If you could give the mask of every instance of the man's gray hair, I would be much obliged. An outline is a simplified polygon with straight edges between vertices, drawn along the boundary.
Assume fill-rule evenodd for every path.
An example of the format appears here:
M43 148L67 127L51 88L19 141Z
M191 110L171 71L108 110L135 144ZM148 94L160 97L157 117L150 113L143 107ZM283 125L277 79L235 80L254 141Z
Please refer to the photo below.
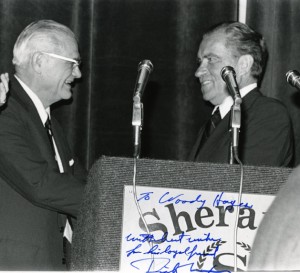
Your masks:
M43 51L53 53L61 53L65 45L64 41L66 36L76 40L74 33L66 26L56 22L52 20L40 20L30 24L20 33L14 46L13 53L13 58L12 63L16 66L22 66L27 64L31 58L34 53L38 51Z
M255 31L247 25L239 22L225 22L212 27L203 36L209 35L213 33L220 32L224 32L226 35L226 46L236 53L237 57L247 54L251 55L253 57L254 61L251 71L252 76L260 80L262 76L267 62L268 54L266 45L265 40L262 35Z

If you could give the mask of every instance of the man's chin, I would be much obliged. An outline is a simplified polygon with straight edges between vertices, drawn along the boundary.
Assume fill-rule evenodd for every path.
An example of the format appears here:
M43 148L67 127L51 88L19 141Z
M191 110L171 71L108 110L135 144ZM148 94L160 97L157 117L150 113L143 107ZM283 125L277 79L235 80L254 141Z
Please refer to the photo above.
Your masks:
M203 100L208 101L209 101L210 97L209 94L210 96L211 91L208 89L201 89L203 98Z
M71 87L68 91L64 91L63 96L62 94L62 99L67 100L71 98L72 98L72 91Z

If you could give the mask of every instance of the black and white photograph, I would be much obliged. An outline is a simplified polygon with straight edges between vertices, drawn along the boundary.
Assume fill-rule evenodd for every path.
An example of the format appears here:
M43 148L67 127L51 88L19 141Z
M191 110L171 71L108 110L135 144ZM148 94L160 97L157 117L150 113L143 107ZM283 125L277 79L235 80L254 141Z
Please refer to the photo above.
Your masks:
M0 0L0 271L58 271L91 271L117 273L262 272L300 272L300 197L300 0Z

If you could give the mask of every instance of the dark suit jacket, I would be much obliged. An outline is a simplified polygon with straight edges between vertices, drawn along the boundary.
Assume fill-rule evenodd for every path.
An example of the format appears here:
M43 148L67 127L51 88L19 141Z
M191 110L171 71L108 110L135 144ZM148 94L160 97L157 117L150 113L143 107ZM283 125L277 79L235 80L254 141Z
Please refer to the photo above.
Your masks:
M0 114L0 223L0 270L66 270L66 266L62 264L63 250L63 244L61 228L65 223L66 215L75 217L79 209L85 183L85 174L83 169L78 168L79 172L75 174L76 166L70 166L70 162L73 158L67 142L57 121L52 117L52 126L55 139L61 158L65 172L61 174L52 153L51 146L44 127L33 103L17 81L13 78L11 84L10 96L7 104Z
M286 108L277 100L263 96L257 89L253 90L244 97L241 107L242 111L242 117L240 133L239 148L239 158L244 164L251 165L284 166L288 166L292 162L293 156L293 132L290 119ZM191 152L189 159L193 161L201 161L221 163L229 163L231 137L229 132L230 120L230 111L222 120L200 150L199 146L204 130L204 126L200 130L196 142Z

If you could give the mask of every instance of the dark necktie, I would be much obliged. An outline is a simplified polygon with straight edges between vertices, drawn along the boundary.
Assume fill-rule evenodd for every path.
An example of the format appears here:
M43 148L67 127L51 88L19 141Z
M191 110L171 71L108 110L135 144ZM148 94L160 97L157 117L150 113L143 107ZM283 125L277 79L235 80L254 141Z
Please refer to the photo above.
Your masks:
M51 125L51 120L50 122L49 115L45 123L45 127L50 143L54 156L56 155L53 141L53 133Z
M221 120L221 116L220 114L219 107L218 107L213 114L210 119L209 122L208 121L205 128L205 132L207 139L210 136L213 131L217 126Z
M220 122L221 121L221 117L219 109L219 107L218 107L213 114L206 124L205 126L205 130L204 130L202 138L199 147L199 151L203 145L207 140L212 133L213 131L217 126Z

